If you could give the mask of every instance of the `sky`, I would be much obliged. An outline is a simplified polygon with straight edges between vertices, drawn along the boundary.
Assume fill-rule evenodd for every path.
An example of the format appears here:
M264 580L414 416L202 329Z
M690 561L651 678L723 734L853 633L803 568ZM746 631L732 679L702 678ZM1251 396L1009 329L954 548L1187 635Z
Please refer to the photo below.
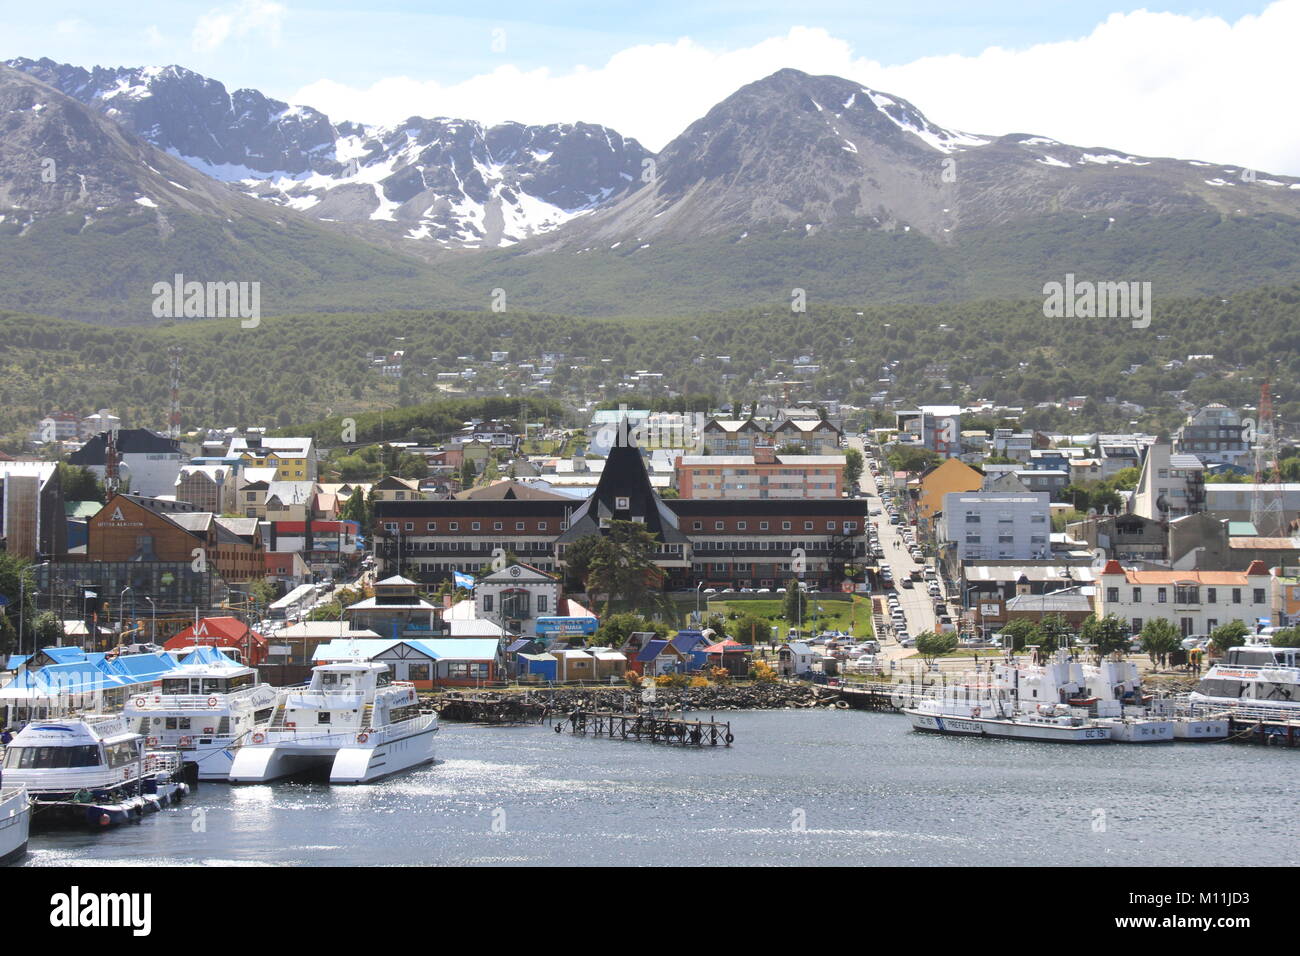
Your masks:
M1264 172L1300 175L1300 77L1294 45L1300 38L1300 0L1206 0L1200 3L1155 0L1146 7L1117 5L1117 0L912 0L882 4L868 0L596 2L585 0L495 0L491 5L382 0L362 4L320 0L177 0L112 4L58 0L37 4L0 0L0 58L42 56L87 67L179 64L236 88L252 87L280 99L321 109L333 119L392 125L412 115L533 123L581 121L606 124L656 150L736 88L785 67L836 75L906 98L940 125L982 134L1036 133L1080 146L1242 165Z

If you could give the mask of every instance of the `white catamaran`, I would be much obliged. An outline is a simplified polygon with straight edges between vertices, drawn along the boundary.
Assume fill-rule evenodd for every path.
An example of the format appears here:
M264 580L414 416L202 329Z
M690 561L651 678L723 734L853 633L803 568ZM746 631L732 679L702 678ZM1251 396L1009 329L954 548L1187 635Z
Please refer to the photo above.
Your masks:
M1264 646L1241 646L1230 648L1224 658L1213 665L1187 699L1196 710L1216 709L1255 718L1279 720L1300 720L1300 649Z
M361 661L317 665L308 686L281 690L270 725L255 730L235 754L228 779L233 783L260 783L319 768L328 768L330 783L364 783L433 761L437 717L432 714L421 714L413 683L390 681L387 664Z
M183 659L174 670L164 674L150 692L129 697L122 711L129 727L145 736L147 748L178 752L183 762L195 764L199 780L227 780L237 747L248 740L258 725L269 723L277 700L277 689L258 681L256 671L225 656L213 647L199 647Z
M30 798L24 785L7 785L0 775L0 866L16 862L24 856L27 848L31 817Z

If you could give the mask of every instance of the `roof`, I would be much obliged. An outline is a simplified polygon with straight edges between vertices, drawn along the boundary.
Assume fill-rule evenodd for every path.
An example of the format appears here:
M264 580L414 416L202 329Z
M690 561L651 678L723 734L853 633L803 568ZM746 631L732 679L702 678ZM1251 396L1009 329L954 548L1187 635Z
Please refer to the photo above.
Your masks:
M508 479L495 481L483 487L472 488L458 493L453 497L459 500L568 500L570 496L548 491L529 483Z
M1067 588L1042 594L1018 595L1005 601L1005 610L1010 611L1030 611L1090 613L1093 609L1091 599L1077 588Z
M116 447L119 454L150 454L181 455L180 446L177 440L168 438L146 429L119 429L116 434ZM69 456L68 463L75 465L104 465L107 440L107 433L102 432L86 442L80 449Z
M1300 550L1300 537L1239 536L1231 538L1228 543L1230 548L1237 549L1262 550Z

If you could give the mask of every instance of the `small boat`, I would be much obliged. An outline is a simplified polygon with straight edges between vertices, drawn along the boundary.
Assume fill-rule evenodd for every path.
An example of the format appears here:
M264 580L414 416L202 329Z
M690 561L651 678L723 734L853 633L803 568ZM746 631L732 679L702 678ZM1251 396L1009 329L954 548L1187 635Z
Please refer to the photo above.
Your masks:
M280 690L271 723L250 733L236 752L229 774L230 783L262 783L297 774L328 769L331 784L367 783L434 760L433 740L437 730L437 716L421 713L413 683L390 681L388 665L379 662L357 661L317 665L308 686Z
M225 656L216 647L200 646L180 661L176 668L162 675L151 690L128 698L122 712L130 728L144 736L149 750L177 752L184 764L191 764L198 780L227 780L237 747L259 725L270 721L277 698L277 689L258 681L257 671Z
M1151 696L1144 693L1136 665L1119 655L1112 655L1101 660L1095 665L1083 664L1081 694L1088 694L1090 715L1096 718L1097 722L1111 728L1111 740L1123 743L1146 743L1171 742L1176 739L1175 722L1164 715L1154 715L1149 708Z
M86 715L64 719L34 721L21 730L5 750L4 782L24 785L32 800L33 821L37 826L74 825L102 828L140 819L145 814L182 799L190 789L180 777L180 760L176 754L145 754L143 736L130 730L121 715Z
M26 855L31 818L31 809L30 798L25 787L21 785L9 786L0 777L0 866L11 864L20 860Z

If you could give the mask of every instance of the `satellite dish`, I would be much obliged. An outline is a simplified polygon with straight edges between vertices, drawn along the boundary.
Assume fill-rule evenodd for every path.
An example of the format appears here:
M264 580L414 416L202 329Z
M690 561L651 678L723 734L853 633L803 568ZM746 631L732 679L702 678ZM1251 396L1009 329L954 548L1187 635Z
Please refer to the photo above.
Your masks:
M1097 509L1094 507L1090 507L1087 513L1088 517L1096 517L1098 513Z

